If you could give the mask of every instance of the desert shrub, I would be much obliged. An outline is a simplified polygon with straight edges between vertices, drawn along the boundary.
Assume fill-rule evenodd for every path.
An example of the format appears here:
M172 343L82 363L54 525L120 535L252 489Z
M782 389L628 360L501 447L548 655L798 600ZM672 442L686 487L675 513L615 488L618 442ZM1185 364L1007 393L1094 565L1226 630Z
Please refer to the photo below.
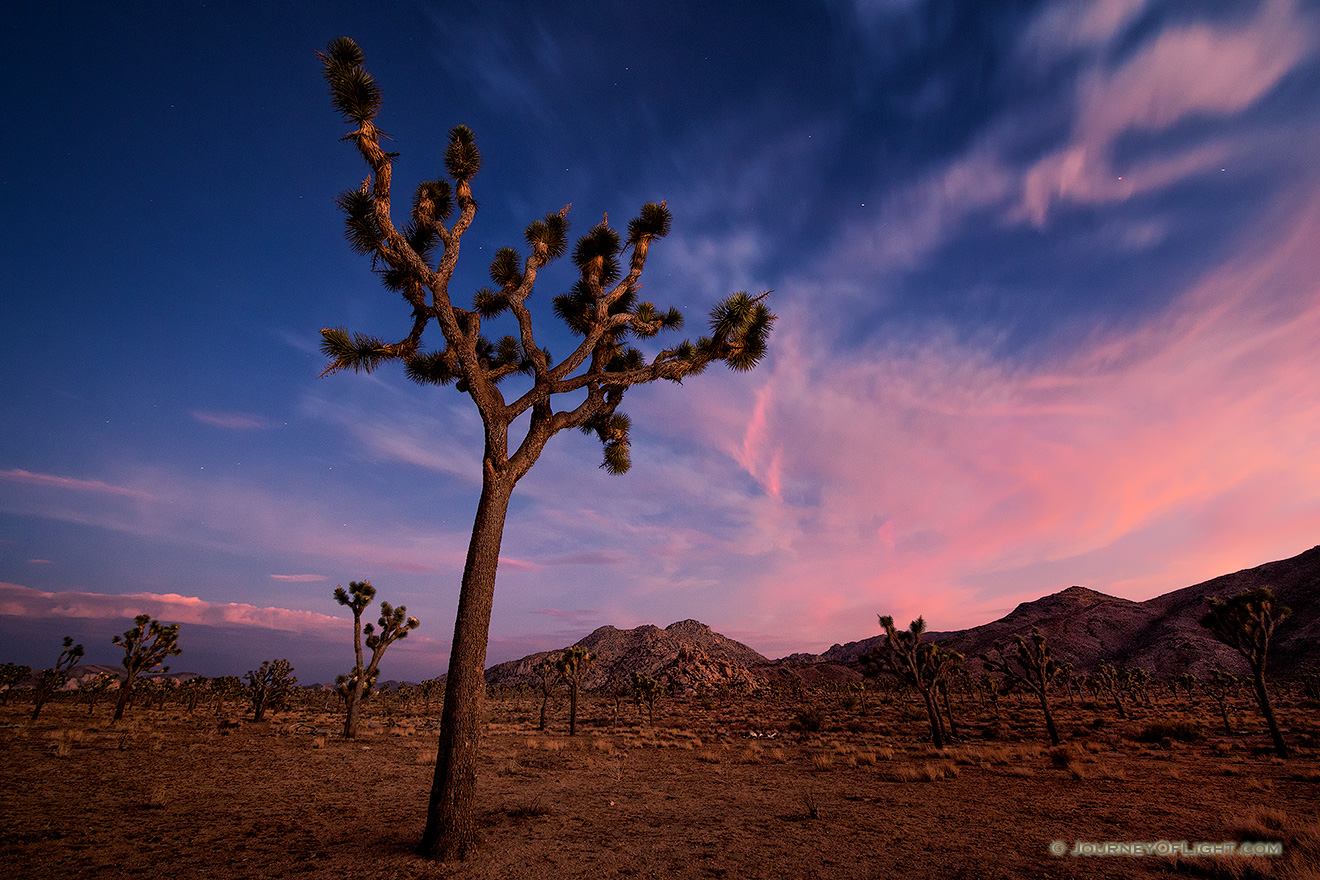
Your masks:
M816 733L821 731L824 725L824 716L820 709L814 706L810 706L798 710L789 724L789 729Z
M1183 742L1194 742L1200 739L1201 735L1199 727L1191 721L1179 721L1175 722L1157 722L1146 725L1137 737L1138 741L1145 743L1157 743L1167 739Z

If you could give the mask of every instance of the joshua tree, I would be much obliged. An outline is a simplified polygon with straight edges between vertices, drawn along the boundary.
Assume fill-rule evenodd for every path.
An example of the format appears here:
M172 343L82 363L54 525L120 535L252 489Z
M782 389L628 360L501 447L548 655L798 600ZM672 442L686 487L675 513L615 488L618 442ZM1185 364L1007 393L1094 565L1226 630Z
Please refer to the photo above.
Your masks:
M1280 757L1288 757L1289 750L1284 741L1272 708L1265 680L1267 656L1270 639L1276 626L1292 613L1287 607L1275 605L1272 590L1257 587L1226 599L1208 598L1209 609L1200 619L1200 624L1209 630L1216 639L1236 649L1250 664L1255 697L1268 726L1276 754Z
M257 671L248 670L245 677L247 681L246 690L253 709L253 722L261 722L267 710L277 710L283 707L288 697L297 686L297 679L294 674L294 667L285 659L263 661Z
M215 699L215 712L217 716L223 714L226 700L230 697L236 696L243 692L244 688L241 680L236 676L221 676L211 680L209 687L211 693Z
M34 710L31 716L32 721L37 720L46 700L65 684L67 673L84 655L83 645L74 645L73 638L66 636L63 641L63 648L54 667L43 670L40 674L36 685Z
M112 684L117 684L116 676L103 672L98 672L82 681L79 685L78 690L79 695L87 705L88 715L92 715L96 705L107 692Z
M1119 691L1122 678L1117 669L1111 664L1106 661L1100 661L1093 677L1097 688L1107 690L1114 702L1120 717L1126 719L1128 714L1123 704Z
M544 731L547 727L547 717L548 705L554 690L560 679L558 664L546 657L534 666L533 672L542 695L538 730Z
M665 203L647 203L629 224L625 240L603 219L578 241L572 256L580 277L571 291L553 298L553 311L582 341L557 362L535 338L528 302L542 267L568 252L568 206L526 226L527 257L510 247L497 250L489 272L495 287L479 289L465 309L449 291L462 240L478 211L471 184L482 163L474 135L465 125L452 128L444 158L448 179L425 180L417 188L404 226L397 225L393 210L392 179L395 155L380 146L385 136L376 123L383 97L356 43L340 37L319 54L334 106L352 129L346 135L367 165L368 179L339 197L350 247L373 260L384 286L402 296L409 314L407 334L396 343L339 328L322 330L327 375L345 369L370 371L389 361L401 361L410 379L425 385L452 385L475 404L483 424L482 486L461 583L434 782L420 852L441 860L464 857L475 841L474 788L484 683L483 669L503 527L515 485L531 468L554 433L573 428L596 434L604 446L604 469L615 475L629 469L629 418L618 410L628 388L662 379L677 382L719 361L737 370L751 370L765 355L774 318L761 296L738 293L718 304L711 313L711 335L659 351L649 360L629 342L681 326L682 314L639 301L641 278L651 244L668 234L671 219ZM482 324L507 312L518 331L494 343L483 334ZM524 377L526 388L508 402L498 384L515 373ZM439 348L423 350L422 335L432 322L439 326ZM510 426L525 416L526 434L510 453ZM566 408L556 411L554 400L567 400Z
M159 667L163 673L169 668L160 666L167 657L182 654L178 644L178 623L165 626L144 613L134 618L135 627L127 631L121 636L114 636L111 642L124 648L126 677L121 688L112 723L120 720L132 694L132 689L140 674L153 671Z
M1193 699L1193 688L1199 683L1197 677L1193 674L1189 672L1183 672L1173 678L1172 685L1175 695L1180 687L1185 691L1189 702Z
M346 717L343 734L345 738L356 738L361 705L370 694L378 676L379 663L389 645L399 639L406 638L409 631L419 626L418 619L406 616L406 606L400 606L396 609L386 602L381 602L379 622L380 632L376 633L372 624L368 622L364 627L361 621L362 612L369 606L377 593L369 581L351 583L348 591L337 585L333 595L339 604L349 607L353 614L354 624L354 646L356 663L351 673L342 683L346 709ZM364 665L363 638L366 634L366 647L372 652L369 662Z
M1233 733L1227 709L1228 697L1241 687L1242 681L1239 677L1220 669L1213 669L1210 674L1210 679L1204 686L1206 690L1215 700L1220 709L1225 732L1229 734Z
M582 678L596 659L596 655L583 647L574 645L566 649L556 664L559 676L568 683L570 690L570 738L576 734L576 721L579 689Z
M16 686L30 679L32 670L29 666L7 662L0 666L0 691L3 695L3 703L7 704Z
M1059 746L1060 740L1050 709L1048 694L1050 683L1059 671L1046 642L1046 638L1037 627L1032 629L1030 644L1020 636L1013 636L1017 651L1009 657L1005 655L1003 643L994 644L995 657L983 653L980 658L988 670L999 673L1011 685L1024 691L1028 690L1035 694L1042 709L1051 746Z
M886 634L886 640L862 658L868 675L873 676L887 670L905 684L915 686L926 706L933 744L938 748L943 748L945 744L943 725L936 702L935 690L963 659L963 654L921 641L926 625L923 616L911 622L908 631L896 631L892 616L880 616L879 621Z
M656 700L663 694L663 686L661 682L644 673L635 670L632 674L632 692L640 710L641 703L645 703L647 707L649 725L654 728L654 708Z
M429 714L431 710L431 701L434 697L439 696L443 697L444 691L444 682L437 678L431 678L420 683L419 689L423 699L426 713Z
M1120 674L1123 688L1127 691L1132 698L1133 702L1148 706L1150 705L1148 690L1151 679L1150 673L1139 667L1125 667Z

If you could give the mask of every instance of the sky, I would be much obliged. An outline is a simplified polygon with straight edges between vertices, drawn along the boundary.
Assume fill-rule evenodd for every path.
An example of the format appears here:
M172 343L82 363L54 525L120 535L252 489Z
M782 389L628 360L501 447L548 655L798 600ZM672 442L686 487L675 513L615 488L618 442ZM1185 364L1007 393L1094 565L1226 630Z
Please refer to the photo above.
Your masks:
M319 329L333 326L402 339L410 311L347 246L333 198L367 173L330 104L315 52L341 34L357 39L385 95L379 123L397 152L395 202L441 172L446 132L459 123L474 129L484 161L473 187L481 208L463 246L453 292L459 304L487 282L489 258L533 220L569 204L577 235L606 216L621 229L646 201L667 200L673 231L649 252L644 297L683 310L688 327L647 350L702 333L710 306L733 291L765 292L778 318L767 359L750 374L715 367L698 377L630 390L633 468L621 477L603 472L599 443L574 431L555 437L516 491L504 535L487 662L565 646L597 628L697 619L773 658L874 635L879 613L949 631L981 624L1074 583L1135 601L1312 548L1320 535L1320 378L1314 355L1320 320L1320 5L1316 0L1023 2L831 0L745 4L326 2L101 4L54 1L11 8L3 69L10 134L1 143L0 327L0 659L49 667L67 634L84 643L91 664L123 660L111 639L142 612L182 627L175 671L237 675L267 659L289 658L306 684L351 667L351 622L333 587L366 578L422 625L385 655L381 677L419 680L445 672L461 570L479 490L480 424L471 401L453 389L413 386L397 367L322 377ZM564 353L575 343L548 307L574 280L568 260L544 271L531 301L542 342Z

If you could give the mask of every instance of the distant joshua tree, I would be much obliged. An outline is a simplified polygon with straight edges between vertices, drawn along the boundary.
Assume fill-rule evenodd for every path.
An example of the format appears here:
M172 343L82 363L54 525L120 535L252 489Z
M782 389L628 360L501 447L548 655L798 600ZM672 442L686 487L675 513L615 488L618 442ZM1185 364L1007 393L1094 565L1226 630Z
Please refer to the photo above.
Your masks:
M1237 676L1220 669L1211 670L1209 681L1205 685L1205 690L1215 699L1220 710L1225 732L1229 734L1233 733L1228 713L1227 705L1229 697L1242 686L1242 679Z
M277 710L283 707L289 696L297 686L297 679L294 674L294 668L285 658L276 660L263 661L258 670L249 670L245 677L247 681L246 690L253 709L253 722L261 722L267 710Z
M406 615L406 605L393 608L386 602L381 602L380 632L376 633L372 624L361 625L362 612L370 605L377 592L369 581L351 582L348 592L341 586L335 587L334 598L340 604L346 606L352 611L354 620L354 646L356 662L351 674L340 682L345 701L346 716L343 734L345 738L356 738L361 705L370 694L378 676L378 667L385 650L396 640L406 638L409 631L419 627L418 619ZM366 646L372 653L369 662L364 665L363 638L365 632Z
M946 738L936 700L936 689L963 659L963 654L922 641L926 626L923 616L912 621L907 631L897 631L891 616L879 616L879 621L886 634L886 639L862 658L868 675L873 676L887 670L903 683L916 687L926 706L933 744L938 748L944 748Z
M1192 700L1194 687L1200 684L1196 676L1189 672L1183 672L1173 678L1171 682L1171 687L1174 692L1175 697L1179 688L1183 689L1189 702Z
M66 636L63 641L63 648L54 667L46 669L41 672L36 686L35 703L31 719L36 721L46 701L65 684L67 672L85 655L83 645L74 645L73 638Z
M1200 624L1209 630L1216 639L1236 649L1250 664L1255 697L1268 726L1276 754L1280 757L1288 757L1290 752L1284 741L1271 705L1265 679L1267 656L1270 639L1277 625L1292 613L1287 607L1275 605L1273 593L1266 587L1246 591L1226 599L1208 598L1209 609L1200 619Z
M1049 686L1059 670L1046 643L1046 638L1037 627L1032 629L1030 644L1020 636L1013 636L1017 652L1006 656L1004 643L996 643L994 647L995 657L983 653L980 659L989 671L998 673L1013 687L1034 693L1040 703L1051 745L1058 747L1060 740L1049 704Z
M244 692L244 686L240 678L236 676L221 676L210 680L209 689L215 700L215 714L218 716L224 713L224 707L227 699L238 696Z
M542 696L538 729L542 731L547 730L547 715L549 702L555 688L560 680L559 670L556 662L546 657L534 666L533 673Z
M649 725L654 728L654 709L656 700L662 695L664 688L660 681L640 671L634 671L631 676L633 698L639 708L644 703L647 708Z
M0 666L0 694L4 694L1 703L8 704L9 699L17 685L27 681L31 676L32 669L28 666L7 662Z
M89 717L93 714L95 706L108 691L112 684L118 684L117 677L111 674L103 672L98 672L79 683L78 693L87 706Z
M111 642L122 647L125 653L124 667L126 674L112 720L112 724L120 720L131 697L133 687L140 674L153 671L159 667L162 672L168 672L168 666L160 666L167 657L182 654L178 644L178 624L163 625L146 614L141 614L134 619L135 626L120 636L114 636Z
M1114 702L1120 717L1126 719L1128 714L1120 695L1120 689L1123 679L1118 670L1111 664L1106 661L1100 661L1093 677L1097 688L1107 691L1110 695Z
M570 736L575 736L579 688L581 680L595 660L597 656L582 646L573 646L566 649L557 663L558 674L570 685Z

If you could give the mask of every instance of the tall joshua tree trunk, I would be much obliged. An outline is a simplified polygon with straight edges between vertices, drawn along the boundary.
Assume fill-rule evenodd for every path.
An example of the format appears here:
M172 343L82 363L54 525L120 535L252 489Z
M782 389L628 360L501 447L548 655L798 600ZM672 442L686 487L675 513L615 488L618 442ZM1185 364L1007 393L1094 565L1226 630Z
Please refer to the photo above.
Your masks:
M475 840L474 801L476 763L485 690L484 669L496 574L505 519L515 480L506 474L498 474L488 456L483 465L483 485L463 573L441 721L438 757L420 852L443 861L465 858Z

